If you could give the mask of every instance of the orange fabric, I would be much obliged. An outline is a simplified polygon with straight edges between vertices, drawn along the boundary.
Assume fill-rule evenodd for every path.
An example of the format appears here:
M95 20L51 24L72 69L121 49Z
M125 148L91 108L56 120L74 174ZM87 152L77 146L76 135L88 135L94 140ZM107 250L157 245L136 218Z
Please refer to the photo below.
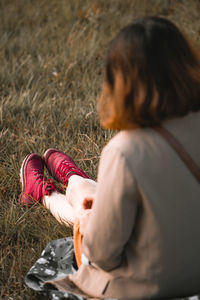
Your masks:
M80 223L77 219L77 221L75 221L73 228L73 236L74 244L75 256L78 268L80 267L81 263L82 247L82 239L83 237L80 232Z

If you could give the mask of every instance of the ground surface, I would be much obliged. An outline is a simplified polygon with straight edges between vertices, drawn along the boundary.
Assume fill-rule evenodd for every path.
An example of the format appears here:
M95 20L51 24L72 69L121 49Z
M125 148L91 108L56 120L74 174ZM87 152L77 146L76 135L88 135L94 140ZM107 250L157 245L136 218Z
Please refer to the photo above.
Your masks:
M48 147L56 147L72 155L78 164L95 179L101 149L114 133L110 131L104 131L100 127L96 110L96 102L100 90L103 66L103 59L108 43L121 27L129 23L136 17L148 14L154 14L167 17L173 21L190 37L200 44L200 1L136 0L89 0L85 1L77 0L0 0L0 159L0 299L39 299L38 295L24 285L23 278L33 263L38 257L48 241L72 234L71 230L57 223L51 215L41 207L35 206L29 209L21 207L17 201L20 192L19 169L24 157L31 152L43 153Z

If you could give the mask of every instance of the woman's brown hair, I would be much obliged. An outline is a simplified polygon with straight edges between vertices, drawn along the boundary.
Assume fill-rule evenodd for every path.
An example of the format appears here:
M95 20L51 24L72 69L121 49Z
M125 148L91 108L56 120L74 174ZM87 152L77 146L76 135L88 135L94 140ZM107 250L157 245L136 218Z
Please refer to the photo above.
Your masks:
M184 116L190 112L194 112L200 110L200 61L199 57L193 48L176 26L168 20L160 17L144 17L123 29L110 44L106 60L105 73L105 82L103 91L98 104L101 123L104 128L123 129L138 127L156 126L167 119Z

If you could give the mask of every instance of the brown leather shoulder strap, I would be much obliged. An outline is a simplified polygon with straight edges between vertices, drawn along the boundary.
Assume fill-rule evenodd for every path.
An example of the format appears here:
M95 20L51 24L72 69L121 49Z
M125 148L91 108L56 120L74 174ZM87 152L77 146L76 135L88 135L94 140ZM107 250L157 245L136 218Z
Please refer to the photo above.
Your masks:
M181 144L166 128L162 127L158 127L154 128L154 130L165 139L176 152L180 157L192 173L195 177L200 184L200 169L197 165L193 160L189 154L184 148Z

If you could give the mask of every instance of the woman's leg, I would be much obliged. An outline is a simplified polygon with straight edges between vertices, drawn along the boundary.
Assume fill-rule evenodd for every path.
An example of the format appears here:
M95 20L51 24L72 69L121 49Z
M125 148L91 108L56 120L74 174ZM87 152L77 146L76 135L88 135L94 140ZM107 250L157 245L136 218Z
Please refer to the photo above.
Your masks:
M66 192L66 198L67 200L71 205L74 209L74 215L76 219L80 219L80 216L82 212L88 208L92 208L91 207L83 206L85 205L87 201L91 203L93 202L95 195L96 191L97 183L91 179L84 178L78 175L74 175L69 178L68 185Z
M67 200L65 195L62 194L57 192L53 192L51 195L47 196L45 195L43 198L43 205L48 209L57 220L59 222L68 226L70 226L74 224L75 219L74 214L74 210Z
M54 148L50 148L45 152L43 157L46 166L49 171L53 177L59 181L64 185L67 186L66 192L66 196L60 195L61 194L55 196L55 193L47 197L44 197L44 205L50 210L57 220L66 223L73 223L77 220L80 221L80 226L87 223L88 215L90 210L87 208L91 208L96 189L96 182L90 179L88 175L76 165L72 158L63 152Z
M44 206L49 209L55 218L61 223L68 225L74 224L75 220L82 220L89 213L85 213L87 209L87 204L84 208L84 203L92 203L95 196L96 188L97 183L90 179L84 178L78 175L74 175L69 178L68 183L66 191L66 195L61 194L54 191L50 196L44 196L43 201Z

